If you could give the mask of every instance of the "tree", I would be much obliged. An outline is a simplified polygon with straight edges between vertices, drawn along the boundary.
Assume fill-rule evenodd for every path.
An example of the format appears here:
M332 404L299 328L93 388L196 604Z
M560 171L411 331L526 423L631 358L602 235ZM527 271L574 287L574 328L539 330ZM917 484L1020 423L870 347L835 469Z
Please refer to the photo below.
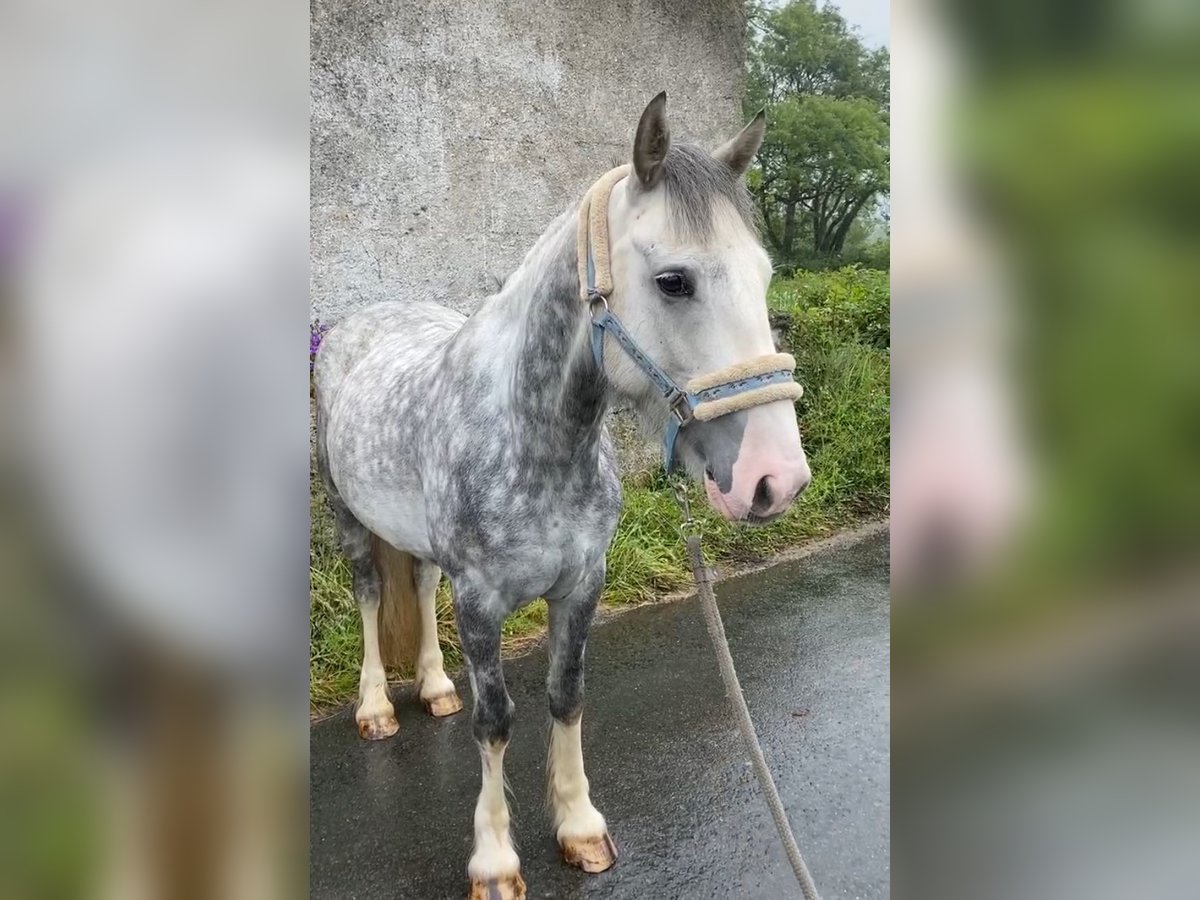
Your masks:
M750 186L759 203L769 244L777 263L793 266L802 260L801 238L809 242L812 257L823 261L840 255L851 226L879 195L887 193L889 180L888 56L885 50L869 51L832 6L818 7L815 0L795 0L782 8L751 11L750 80L746 105L752 109L767 108L768 130Z
M754 181L769 243L781 260L791 261L795 255L799 213L805 213L814 256L827 257L840 253L851 225L862 209L888 186L888 128L875 105L861 98L843 100L821 96L792 96L771 108L768 133L759 157L760 173Z

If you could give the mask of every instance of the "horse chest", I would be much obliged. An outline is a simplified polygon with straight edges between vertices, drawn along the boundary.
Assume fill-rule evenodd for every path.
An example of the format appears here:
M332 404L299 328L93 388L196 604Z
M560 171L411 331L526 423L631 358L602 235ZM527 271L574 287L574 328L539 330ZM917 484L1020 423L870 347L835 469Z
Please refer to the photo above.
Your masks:
M554 597L569 592L583 575L601 563L615 529L619 508L619 489L614 481L602 476L594 480L552 484L531 479L498 479L488 485L460 485L460 490L448 492L434 508L444 514L430 520L430 533L441 564L447 571L469 571L474 581L482 580L501 593L528 599L538 596Z

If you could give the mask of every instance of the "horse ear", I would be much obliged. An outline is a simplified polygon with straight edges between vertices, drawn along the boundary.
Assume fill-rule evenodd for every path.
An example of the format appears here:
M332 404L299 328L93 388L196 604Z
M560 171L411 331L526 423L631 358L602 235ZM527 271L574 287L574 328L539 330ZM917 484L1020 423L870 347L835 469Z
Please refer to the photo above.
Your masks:
M713 152L713 156L718 160L723 162L738 176L744 174L758 151L764 138L766 125L765 110L760 110L751 121L733 138Z
M642 113L635 136L633 152L633 168L643 188L650 189L657 185L662 175L662 164L670 145L670 136L666 116L666 92L663 91L653 98Z

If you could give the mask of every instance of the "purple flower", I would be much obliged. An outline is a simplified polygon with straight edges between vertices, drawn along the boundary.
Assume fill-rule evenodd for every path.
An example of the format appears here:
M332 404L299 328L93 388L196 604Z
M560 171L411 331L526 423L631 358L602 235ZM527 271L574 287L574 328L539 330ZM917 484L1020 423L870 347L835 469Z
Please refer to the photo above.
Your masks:
M319 319L310 323L310 371L312 370L315 360L315 356L320 347L321 343L326 332L330 329L331 325L327 323L321 323Z

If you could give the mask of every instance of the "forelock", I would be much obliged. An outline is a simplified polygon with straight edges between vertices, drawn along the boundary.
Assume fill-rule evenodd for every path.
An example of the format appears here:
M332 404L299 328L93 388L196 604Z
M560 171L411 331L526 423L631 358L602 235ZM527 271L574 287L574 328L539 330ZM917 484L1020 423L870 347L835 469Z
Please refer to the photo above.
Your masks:
M689 144L672 144L664 160L662 170L662 183L666 192L667 206L673 225L684 238L701 239L708 237L713 231L714 207L722 198L728 202L750 230L757 235L757 223L752 202L744 180L702 148Z

